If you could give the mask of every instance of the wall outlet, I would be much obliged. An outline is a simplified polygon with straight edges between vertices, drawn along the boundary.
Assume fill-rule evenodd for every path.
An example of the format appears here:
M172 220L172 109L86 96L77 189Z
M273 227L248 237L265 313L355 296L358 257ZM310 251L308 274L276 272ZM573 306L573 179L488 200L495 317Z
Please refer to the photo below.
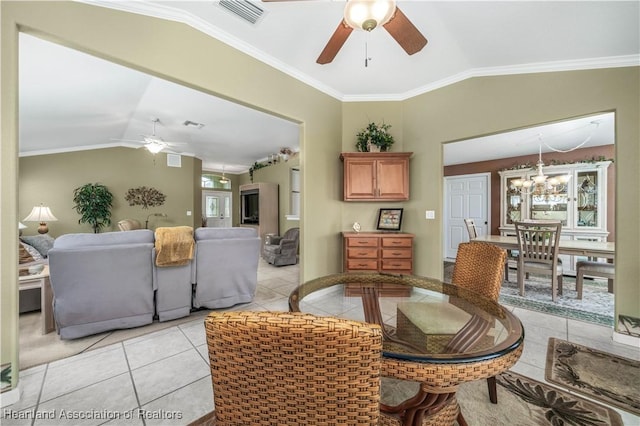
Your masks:
M186 215L189 216L193 215L192 214L192 211L186 211Z
M428 219L435 219L435 211L431 210L427 210L425 214L425 218Z

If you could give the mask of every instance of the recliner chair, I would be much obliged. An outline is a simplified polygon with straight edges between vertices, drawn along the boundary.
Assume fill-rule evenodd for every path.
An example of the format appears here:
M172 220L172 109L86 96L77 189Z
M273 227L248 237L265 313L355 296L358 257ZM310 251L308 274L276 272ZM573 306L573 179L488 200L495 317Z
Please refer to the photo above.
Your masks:
M294 265L299 261L297 255L299 243L299 227L288 229L283 236L271 236L271 238L266 241L263 247L263 257L267 262L275 266Z

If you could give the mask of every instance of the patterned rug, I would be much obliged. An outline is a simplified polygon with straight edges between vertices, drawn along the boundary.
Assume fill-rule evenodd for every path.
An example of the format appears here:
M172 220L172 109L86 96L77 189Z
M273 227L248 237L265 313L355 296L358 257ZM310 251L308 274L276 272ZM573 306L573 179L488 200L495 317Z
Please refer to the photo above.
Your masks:
M558 339L549 338L545 376L546 380L586 396L620 408L640 416L640 362L614 355L573 343Z
M490 403L488 398L486 381L484 380L463 384L457 393L457 397L466 421L471 425L516 425L520 426L567 425L587 425L592 426L601 425L624 426L620 415L612 409L560 390L548 385L511 372L507 372L497 376L497 405ZM397 404L414 395L419 385L414 382L409 382L384 378L382 401L389 404ZM188 426L215 426L214 414L212 411Z
M499 302L503 304L532 310L607 326L614 326L614 295L608 292L607 279L585 279L583 283L583 299L577 299L577 293L575 287L575 277L563 276L563 295L559 295L554 303L551 299L551 285L549 276L538 276L531 274L529 278L525 280L525 295L520 297L515 270L510 270L509 281L505 281L502 286ZM444 280L449 282L453 271L454 262L444 262Z

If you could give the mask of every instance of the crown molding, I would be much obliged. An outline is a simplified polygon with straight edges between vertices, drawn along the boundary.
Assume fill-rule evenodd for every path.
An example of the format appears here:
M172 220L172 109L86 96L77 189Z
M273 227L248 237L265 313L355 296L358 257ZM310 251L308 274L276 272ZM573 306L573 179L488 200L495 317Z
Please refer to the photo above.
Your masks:
M113 9L183 23L228 45L310 86L322 92L339 100L343 99L343 94L275 58L205 21L187 12L156 4L152 5L140 1L126 2L103 0L75 0L82 3Z
M44 155L68 153L72 152L93 150L122 147L134 149L139 149L144 147L144 145L124 142L116 142L112 143L80 146L47 149L26 151L19 152L18 158ZM198 158L195 154L187 152L169 152L164 150L160 152L182 155L180 156L194 157Z
M419 95L451 85L473 77L480 77L580 70L623 67L640 66L640 55L631 55L533 63L497 67L473 68L411 90L403 93L393 94L382 94L348 95L340 92L307 75L207 22L189 13L166 6L157 4L150 4L140 1L132 1L126 2L103 0L75 0L82 3L184 23L294 78L342 102L360 102L403 101Z
M640 66L640 55L620 56L546 62L523 64L499 67L491 67L470 69L404 93L396 95L381 94L357 95L352 96L348 95L344 96L342 100L346 102L385 101L402 101L474 77L488 77L492 76L526 74L550 72L556 72L623 67L635 67Z

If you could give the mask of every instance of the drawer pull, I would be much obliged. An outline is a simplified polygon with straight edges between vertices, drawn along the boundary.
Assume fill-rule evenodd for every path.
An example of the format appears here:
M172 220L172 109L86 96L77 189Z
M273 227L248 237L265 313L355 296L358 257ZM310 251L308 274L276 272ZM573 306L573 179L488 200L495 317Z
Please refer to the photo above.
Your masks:
M368 254L367 252L362 252L357 254L360 256L364 256Z
M358 244L366 244L369 242L365 241L357 241Z
M397 256L399 256L403 254L402 252L393 252L392 255Z
M358 266L363 267L365 267L369 265L360 263L359 265L358 263Z

